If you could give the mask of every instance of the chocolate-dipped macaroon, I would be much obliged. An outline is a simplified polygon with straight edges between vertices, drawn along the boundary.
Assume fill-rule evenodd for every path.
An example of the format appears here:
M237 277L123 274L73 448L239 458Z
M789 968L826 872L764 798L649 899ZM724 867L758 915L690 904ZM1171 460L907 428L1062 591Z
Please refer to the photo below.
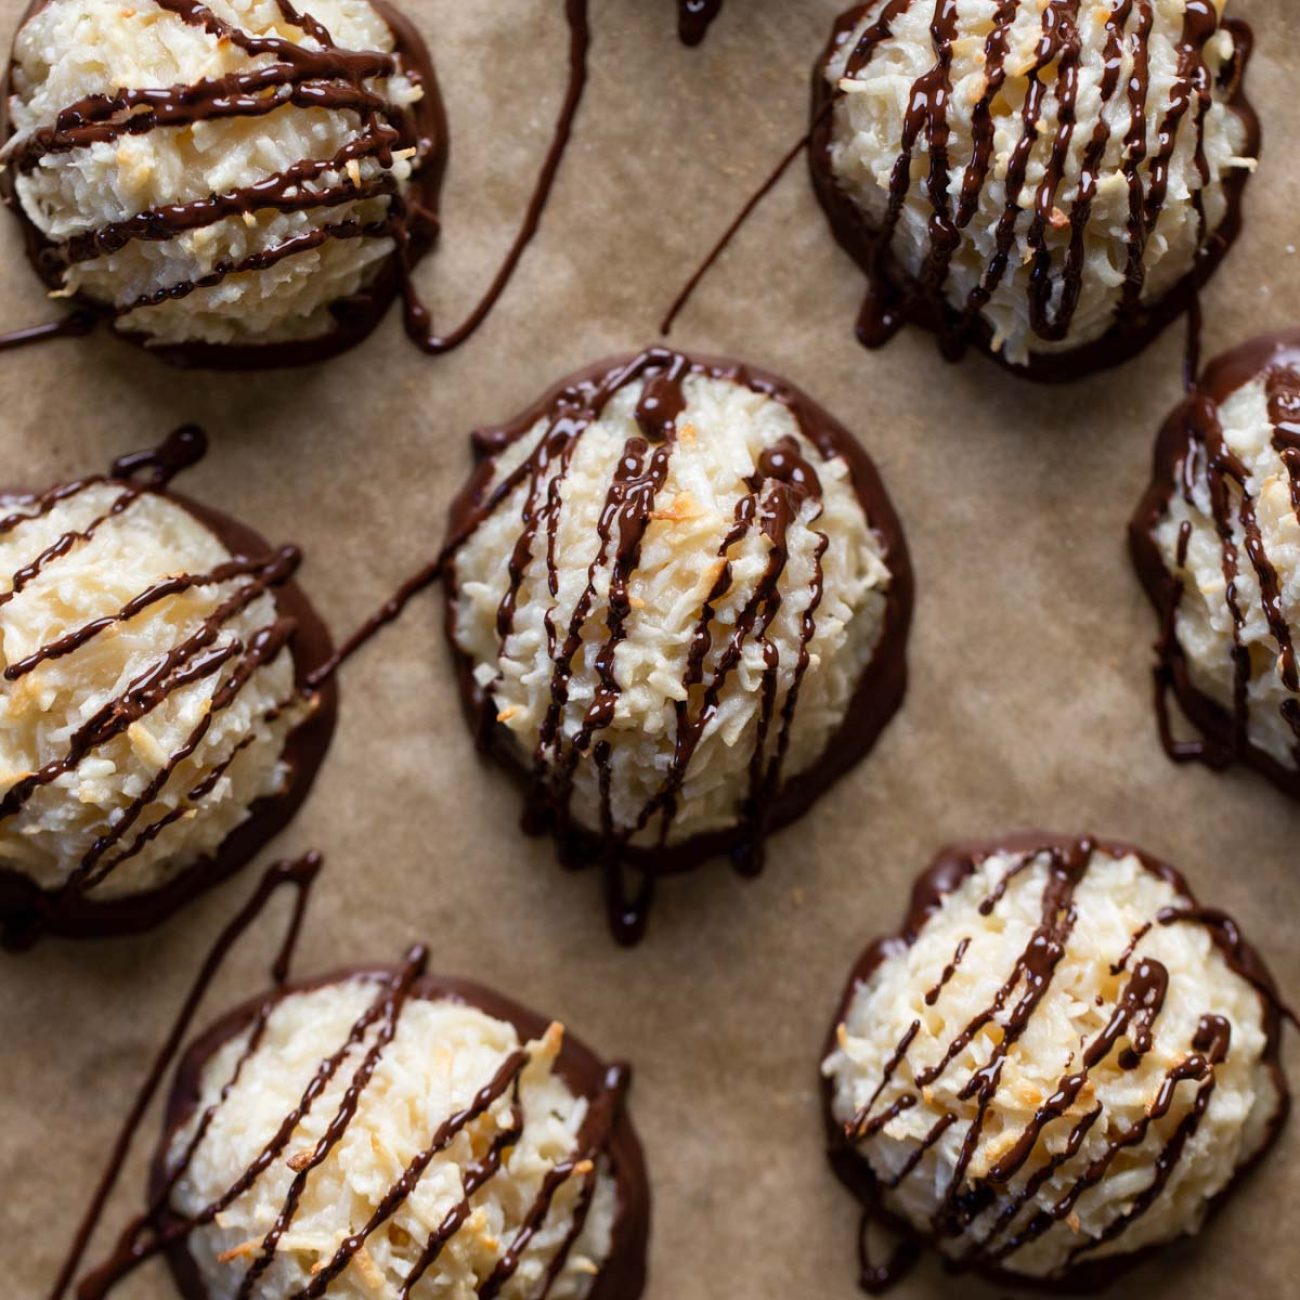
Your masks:
M912 579L901 528L872 464L849 432L791 385L749 367L655 349L569 377L510 424L475 435L478 469L453 508L446 569L449 632L470 714L487 746L525 778L530 793L528 825L555 830L571 860L603 863L612 922L622 939L639 937L653 877L729 852L745 870L758 870L764 833L801 815L823 789L866 753L903 698ZM643 877L633 897L624 889L623 863Z
M1080 6L1076 0L987 0L959 5L948 0L872 0L843 14L816 69L811 164L817 190L839 241L869 275L870 287L857 332L867 346L880 346L907 320L939 333L945 355L956 358L971 342L1013 370L1041 380L1072 378L1126 360L1187 307L1239 232L1241 193L1259 152L1259 126L1241 88L1252 42L1245 24L1221 18L1225 0L1111 1Z
M307 793L333 729L334 687L307 690L306 676L331 653L328 634L292 578L301 558L295 547L274 548L244 525L166 489L170 477L203 454L201 432L186 427L155 451L121 459L111 472L35 493L0 494L0 609L0 944L21 948L46 932L85 937L146 928L241 866L288 821Z
M55 297L71 298L94 316L108 316L116 331L176 363L244 367L320 360L357 343L371 331L404 283L405 273L431 242L446 146L445 123L428 51L412 25L384 0L348 3L337 0L230 0L208 5L199 0L36 0L18 33L9 70L5 189L24 226L33 263Z
M841 1178L863 1201L868 1219L900 1232L903 1243L883 1265L864 1258L864 1286L879 1292L908 1270L922 1241L934 1245L955 1266L975 1269L1000 1281L1084 1288L1104 1282L1143 1252L1200 1229L1208 1211L1274 1140L1288 1112L1288 1089L1278 1061L1283 1010L1268 973L1229 917L1200 906L1177 871L1127 845L1033 834L946 850L920 879L902 932L869 947L851 977L832 1030L823 1069L832 1160Z
M1165 424L1157 442L1153 480L1131 523L1130 536L1136 566L1160 618L1156 699L1162 742L1175 761L1200 760L1218 768L1240 760L1258 769L1290 796L1300 799L1300 671L1296 646L1300 633L1300 330L1261 337L1215 360ZM1196 741L1176 740L1167 704L1170 691L1203 738Z
M494 1297L511 1300L636 1300L644 1286L650 1198L639 1143L624 1109L629 1071L605 1065L566 1031L482 987L424 974L424 951L416 949L402 967L358 970L278 989L230 1014L192 1046L179 1068L152 1177L156 1226L184 1300L231 1300L241 1295L267 1300L328 1296L344 1300ZM91 1277L92 1294L105 1294L130 1263L129 1250Z

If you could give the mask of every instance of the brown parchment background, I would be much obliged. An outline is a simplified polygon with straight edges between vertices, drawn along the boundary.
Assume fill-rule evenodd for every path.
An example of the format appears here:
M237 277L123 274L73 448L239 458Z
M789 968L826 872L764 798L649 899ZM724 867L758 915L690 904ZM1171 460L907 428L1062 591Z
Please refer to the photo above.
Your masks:
M1300 996L1300 812L1254 775L1174 768L1160 752L1149 698L1153 616L1126 559L1124 524L1146 482L1154 432L1179 392L1179 330L1115 373L1063 389L1032 388L976 357L948 367L929 337L908 329L885 352L865 354L851 335L862 277L833 243L800 165L761 209L681 321L674 343L746 358L797 381L858 433L879 465L908 532L919 583L909 700L874 752L801 823L774 838L765 876L743 883L721 865L664 887L644 946L621 952L606 935L595 877L561 872L549 844L519 835L515 790L478 761L458 710L436 597L425 597L345 674L340 729L309 804L264 860L317 845L329 855L303 943L299 971L394 957L416 937L431 941L436 968L481 979L565 1021L601 1051L636 1063L632 1109L647 1149L656 1198L650 1300L847 1300L855 1294L855 1208L823 1160L816 1068L824 1033L849 966L869 938L900 923L912 877L945 841L1036 825L1132 839L1185 869L1204 900L1236 913L1293 1000ZM184 488L307 552L303 582L337 632L347 632L439 543L447 504L468 469L467 432L513 415L557 377L598 357L643 346L688 267L805 126L808 72L839 0L731 0L702 50L678 46L671 0L594 0L593 81L542 234L489 324L458 354L432 361L408 345L394 316L361 348L327 366L282 374L185 375L107 337L0 356L0 480L35 487L97 468L187 419L206 424L215 446ZM250 871L146 938L91 945L54 942L0 964L0 1297L23 1300L45 1294L123 1112L210 939L255 882ZM454 132L442 246L419 273L443 326L460 319L514 229L562 91L565 40L559 0L405 0L432 45ZM1248 87L1265 121L1264 163L1248 190L1246 234L1206 294L1208 354L1300 317L1300 206L1300 45L1293 0L1233 0L1259 39ZM1113 1295L1281 1300L1300 1277L1300 1125L1199 1241L1164 1252ZM9 219L0 222L0 327L51 318ZM238 951L202 1019L261 988L280 917L272 916ZM901 1299L1000 1295L927 1262L897 1294ZM108 1220L113 1229L142 1205L142 1168L157 1122L151 1117ZM173 1295L160 1268L121 1288L126 1298ZM0 0L6 44L24 0Z

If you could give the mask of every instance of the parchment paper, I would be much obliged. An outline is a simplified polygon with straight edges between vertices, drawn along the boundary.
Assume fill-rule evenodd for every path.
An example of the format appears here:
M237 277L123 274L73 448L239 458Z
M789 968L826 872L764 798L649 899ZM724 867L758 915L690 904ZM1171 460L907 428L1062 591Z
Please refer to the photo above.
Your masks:
M721 865L664 887L644 946L618 951L605 932L597 879L559 869L550 843L518 834L515 790L477 760L455 694L433 595L347 670L336 743L305 811L263 860L317 846L329 855L301 953L300 971L397 956L416 937L431 941L436 967L487 981L570 1024L604 1054L636 1063L632 1111L646 1145L656 1198L650 1300L851 1300L857 1211L824 1162L817 1085L818 1052L848 967L869 938L900 923L912 878L944 841L1036 826L1130 838L1185 869L1204 900L1235 912L1293 1000L1300 996L1300 812L1254 775L1173 768L1159 749L1149 694L1154 618L1126 559L1124 524L1146 482L1155 429L1179 393L1178 331L1118 372L1061 390L1030 387L974 356L958 368L940 362L932 338L908 329L885 352L865 354L851 336L863 279L832 241L801 165L773 193L682 320L674 343L747 358L797 381L858 433L880 467L907 529L919 581L909 700L876 749L808 818L772 841L766 875L744 883ZM202 421L216 444L185 489L306 550L303 582L338 633L347 632L439 543L446 506L468 469L467 432L513 415L555 378L600 356L646 345L675 285L806 123L808 73L840 0L731 0L700 51L678 46L671 0L596 0L593 82L541 236L487 328L458 354L432 361L409 346L393 316L364 347L318 370L242 376L182 375L107 337L0 356L0 461L5 482L38 486L100 467L184 420ZM146 938L93 945L54 943L0 964L0 1293L18 1300L44 1295L124 1110L211 937L254 885L255 868ZM432 44L454 131L442 247L419 272L443 324L453 324L486 280L517 219L563 88L564 32L557 0L405 0ZM1300 170L1291 157L1300 137L1300 42L1291 0L1236 0L1259 40L1248 86L1265 122L1264 162L1248 191L1246 233L1205 296L1209 353L1300 317ZM1202 1237L1143 1266L1114 1296L1281 1299L1300 1277L1300 1126ZM0 326L15 327L51 317L8 219L0 224ZM204 1017L262 987L278 918L270 916L228 969ZM902 1299L999 1294L927 1262L897 1294ZM151 1119L106 1227L139 1209ZM128 1298L173 1295L161 1268L122 1288ZM6 42L24 0L0 0Z

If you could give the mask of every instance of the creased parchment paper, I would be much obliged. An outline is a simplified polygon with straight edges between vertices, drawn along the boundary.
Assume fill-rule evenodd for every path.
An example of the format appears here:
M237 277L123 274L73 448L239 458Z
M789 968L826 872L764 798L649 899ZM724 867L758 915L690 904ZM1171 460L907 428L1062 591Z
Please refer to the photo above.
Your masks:
M883 353L865 354L851 335L863 280L832 241L801 165L777 188L681 320L674 343L744 357L797 381L859 435L879 465L908 531L919 582L909 699L877 748L805 821L773 839L766 875L744 883L721 865L664 887L644 946L620 952L606 935L596 878L562 872L548 843L519 835L515 790L477 760L454 690L434 595L347 669L337 739L308 805L264 860L318 846L329 856L300 955L300 971L395 957L416 937L431 942L436 968L475 977L566 1021L604 1054L634 1061L633 1114L646 1144L655 1195L651 1300L846 1300L855 1295L855 1208L824 1160L816 1064L848 967L869 938L900 923L912 878L944 841L1036 825L1134 840L1183 868L1205 901L1235 912L1293 1000L1300 997L1300 811L1251 774L1173 768L1159 749L1149 694L1154 619L1127 561L1124 524L1146 482L1154 432L1178 394L1182 339L1176 330L1121 370L1063 390L1032 388L977 358L945 366L929 337L908 329ZM208 426L215 446L184 489L307 551L302 580L338 633L349 630L439 543L446 507L468 469L467 432L511 416L565 371L648 343L674 286L806 123L808 71L838 9L837 0L730 0L701 50L678 46L672 0L595 0L592 85L542 233L492 320L463 351L432 361L411 348L392 316L367 345L324 367L280 374L184 375L106 337L0 356L0 463L13 485L40 486L92 469L190 419ZM146 938L91 945L52 942L21 958L0 957L0 1291L12 1300L44 1295L126 1106L210 939L255 883L255 868ZM432 45L453 128L442 246L418 273L443 325L454 323L487 279L517 220L562 91L565 39L558 0L406 0ZM1246 233L1205 296L1209 353L1300 319L1299 39L1292 0L1234 0L1258 36L1249 90L1265 121L1264 161L1248 192ZM1116 1297L1281 1300L1300 1277L1300 1127L1296 1127L1199 1241L1162 1253L1112 1292ZM0 325L12 328L52 317L7 220L0 227ZM262 988L279 916L269 915L223 976L204 1018ZM896 1294L903 1299L1001 1294L928 1261ZM141 1202L151 1117L93 1257ZM173 1295L160 1267L122 1288L128 1298ZM0 0L6 43L24 0Z

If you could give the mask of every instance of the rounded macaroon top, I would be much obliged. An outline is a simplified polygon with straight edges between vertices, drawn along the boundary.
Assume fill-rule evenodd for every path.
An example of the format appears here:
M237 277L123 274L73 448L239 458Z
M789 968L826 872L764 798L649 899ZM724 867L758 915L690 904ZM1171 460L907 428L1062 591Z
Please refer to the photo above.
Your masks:
M1185 307L1196 286L1208 278L1238 231L1241 190L1259 152L1258 123L1240 91L1251 40L1245 25L1221 19L1227 0L1040 0L873 0L844 14L819 69L816 122L813 156L815 178L838 237L870 273L873 288L859 330L865 342L880 343L906 318L938 331L953 354L971 340L1030 377L1065 378L1124 360Z
M89 478L34 495L0 497L0 603L0 870L6 931L34 906L53 929L89 908L115 907L124 923L132 906L152 900L190 875L193 891L245 860L305 791L319 754L299 751L309 732L323 750L333 698L299 690L299 660L328 652L324 633L291 580L300 558L292 546L275 551L250 531L150 486L119 478ZM225 852L233 835L240 839L238 861Z
M435 153L444 147L437 93L426 51L411 28L379 0L306 0L292 7L277 0L151 0L125 6L113 0L44 0L33 7L16 38L10 72L8 174L37 268L54 291L113 316L117 330L179 359L218 357L211 349L238 349L240 362L313 358L361 338L391 300L398 279L389 268L398 242L420 244L424 234L407 230L406 195L412 183L437 187ZM352 300L346 320L330 310L341 299Z
M1226 916L1200 908L1176 872L1122 845L1027 835L1009 844L950 850L921 878L903 936L871 947L848 986L824 1069L836 1166L876 1213L969 1266L994 1274L1040 1280L1100 1280L1138 1251L1198 1230L1212 1201L1272 1142L1287 1108L1287 1089L1278 1062L1279 1008L1267 973Z
M1300 799L1300 439L1300 331L1259 338L1217 359L1168 421L1158 441L1153 482L1134 519L1131 532L1136 563L1161 617L1161 735L1175 759L1200 758L1218 767L1238 758L1258 767L1286 792ZM1176 742L1167 713L1166 694L1172 688L1189 719L1203 732L1204 742Z
M503 1300L635 1300L643 1285L647 1195L638 1147L622 1110L627 1071L604 1068L556 1024L550 1025L475 987L423 977L421 949L401 969L348 973L283 991L235 1012L196 1045L182 1065L155 1171L155 1192L165 1193L170 1228L184 1231L171 1261L186 1300L231 1300L242 1293L265 1300L326 1295L344 1300L499 1297Z
M822 785L867 748L901 697L910 579L901 533L871 464L847 433L793 389L741 366L698 362L664 349L572 378L509 427L477 436L484 460L453 513L449 576L450 634L465 670L464 681L487 732L534 777L533 803L576 847L627 855L654 870L684 865L709 852L759 840L763 829L798 814Z

